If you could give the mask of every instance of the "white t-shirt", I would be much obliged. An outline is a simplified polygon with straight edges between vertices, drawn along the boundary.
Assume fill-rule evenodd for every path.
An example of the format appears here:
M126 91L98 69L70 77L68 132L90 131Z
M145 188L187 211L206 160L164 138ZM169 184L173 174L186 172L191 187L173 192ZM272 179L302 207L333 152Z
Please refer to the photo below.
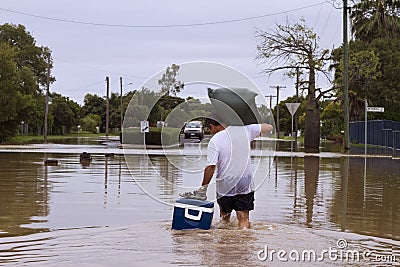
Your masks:
M250 165L250 142L260 135L261 129L261 124L251 124L253 125L239 126L229 126L223 130L217 133L210 139L207 150L207 165L216 165L217 174L216 175L216 181L217 197L226 196L231 196L241 194L246 194L254 190L253 177L253 171Z

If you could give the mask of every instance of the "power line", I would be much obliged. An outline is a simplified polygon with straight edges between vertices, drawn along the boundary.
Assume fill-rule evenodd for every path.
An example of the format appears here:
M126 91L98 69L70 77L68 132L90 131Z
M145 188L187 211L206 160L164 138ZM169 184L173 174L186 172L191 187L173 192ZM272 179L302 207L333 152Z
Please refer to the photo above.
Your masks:
M316 17L316 18L314 25L314 29L317 24L319 19L319 18L322 8L322 7L324 4L325 3L321 3L320 6L318 13Z
M342 0L325 0L326 3L330 4L333 8L337 9L341 9L343 8L341 4L342 4Z
M329 22L332 11L332 9L330 9L329 13L326 19L326 21L324 25L323 29L320 35L322 36L324 33Z
M189 27L204 26L230 23L246 21L250 20L254 20L267 17L279 15L301 10L317 6L327 4L327 2L323 1L321 3L306 6L285 11L284 11L256 16L227 20L210 22L198 23L181 24L161 25L138 25L116 24L98 23L83 21L72 20L56 18L37 15L3 8L0 8L0 10L7 12L36 18L41 19L67 23L86 25L93 26L113 27L130 28L166 28Z

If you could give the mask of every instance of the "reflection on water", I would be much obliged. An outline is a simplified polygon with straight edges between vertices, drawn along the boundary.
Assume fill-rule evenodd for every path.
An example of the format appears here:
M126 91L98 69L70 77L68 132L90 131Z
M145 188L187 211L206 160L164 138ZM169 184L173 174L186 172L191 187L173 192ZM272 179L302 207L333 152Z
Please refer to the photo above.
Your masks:
M399 216L400 212L400 170L398 161L386 158L375 159L373 158L351 158L348 163L344 162L344 166L349 165L348 170L343 169L343 175L348 177L348 185L336 184L335 196L331 209L331 220L337 223L344 223L343 228L370 235L393 238L400 241L400 220ZM343 209L343 201L347 202L345 213L338 211ZM339 185L342 190L348 192L345 196L339 191ZM366 166L366 173L364 176L364 166ZM344 215L345 219L341 219Z
M305 187L306 209L306 221L307 225L312 226L312 222L314 203L314 199L316 195L318 185L319 171L319 165L320 161L319 157L311 156L313 157L304 157L304 179Z
M304 146L299 141L295 144L295 140L286 140L284 141L276 142L276 150L279 151L286 151L290 152L292 147L294 151L303 152L304 150ZM342 152L343 146L341 143L336 143L331 141L327 141L321 140L320 145L320 151L323 152ZM355 153L358 150L354 150Z
M187 174L172 164L163 156L130 155L130 165L137 168L128 170L123 156L107 157L103 154L95 154L90 165L81 165L78 154L5 153L0 153L0 265L14 264L21 265L34 262L43 266L91 266L119 264L126 266L182 265L203 266L230 266L235 265L260 266L256 253L266 245L276 249L325 249L343 236L355 247L399 256L400 224L400 171L397 160L385 158L356 158L282 157L254 159L259 164L272 167L267 178L256 193L255 211L251 212L252 230L238 232L235 225L222 226L216 221L218 217L218 207L216 207L212 231L170 231L172 208L155 200L144 193L136 183L144 184L155 192L154 197L170 201L176 198L177 186L189 184L201 184L201 178L197 173ZM59 160L59 166L44 166L43 161L48 158ZM199 159L199 166L204 163ZM268 262L261 265L272 265Z
M47 228L41 228L33 229L29 227L24 227L34 222L39 222L44 218L49 215L49 208L48 204L49 194L51 187L47 180L48 167L38 165L35 159L24 162L26 157L22 154L13 154L11 158L9 154L0 154L1 169L0 182L0 236L15 236L31 234L36 232L47 231Z
M400 240L400 221L399 217L400 207L400 171L397 160L386 158L351 158L347 157L330 159L330 158L307 157L301 158L279 158L275 160L275 174L274 181L267 180L263 187L263 194L259 191L257 195L262 197L264 201L271 201L270 197L275 194L275 206L269 216L273 221L282 222L282 215L286 222L300 224L315 228L328 228L342 230L349 230L354 232ZM261 216L267 220L268 216ZM366 171L364 176L364 166Z

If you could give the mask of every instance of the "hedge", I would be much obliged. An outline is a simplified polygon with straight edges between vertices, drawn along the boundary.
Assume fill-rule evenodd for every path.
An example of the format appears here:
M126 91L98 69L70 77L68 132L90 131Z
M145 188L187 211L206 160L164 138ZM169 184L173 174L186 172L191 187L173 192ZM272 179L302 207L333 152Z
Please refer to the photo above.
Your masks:
M177 144L179 143L179 138L180 128L172 128L166 127L162 128L150 127L149 131L146 135L146 145L160 145L167 146ZM143 133L141 133L139 127L124 129L122 135L122 144L143 144Z

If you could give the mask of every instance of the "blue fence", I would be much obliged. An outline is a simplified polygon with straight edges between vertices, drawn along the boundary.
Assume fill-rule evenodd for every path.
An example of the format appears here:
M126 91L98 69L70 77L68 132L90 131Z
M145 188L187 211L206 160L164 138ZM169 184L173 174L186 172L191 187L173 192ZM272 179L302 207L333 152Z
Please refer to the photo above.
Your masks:
M387 120L371 120L367 122L367 144L375 145L399 149L400 147L400 122L398 122ZM350 141L365 144L365 121L357 121L355 122L350 122Z

